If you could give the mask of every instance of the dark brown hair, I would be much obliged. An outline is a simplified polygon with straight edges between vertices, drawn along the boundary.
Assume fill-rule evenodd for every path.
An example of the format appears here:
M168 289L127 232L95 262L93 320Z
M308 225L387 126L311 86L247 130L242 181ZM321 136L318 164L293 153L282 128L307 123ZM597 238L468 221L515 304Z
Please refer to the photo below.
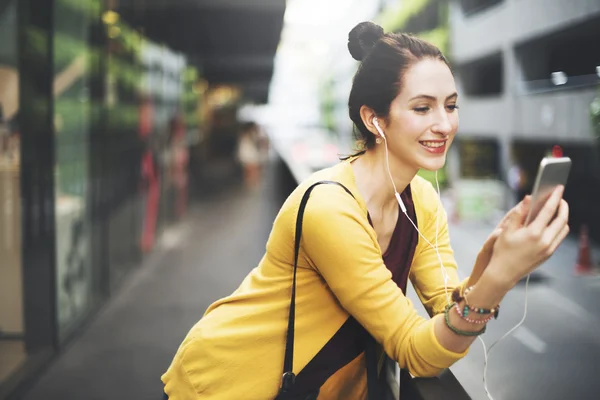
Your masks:
M385 33L381 27L371 22L361 22L349 32L348 49L353 58L361 62L354 77L348 103L349 109L349 116L358 130L355 134L363 150L372 148L375 143L375 137L364 124L360 115L360 110L363 105L370 107L376 114L378 118L385 120L388 116L391 103L401 90L403 74L414 64L425 58L430 58L440 60L450 67L446 59L437 47L425 41L406 33Z

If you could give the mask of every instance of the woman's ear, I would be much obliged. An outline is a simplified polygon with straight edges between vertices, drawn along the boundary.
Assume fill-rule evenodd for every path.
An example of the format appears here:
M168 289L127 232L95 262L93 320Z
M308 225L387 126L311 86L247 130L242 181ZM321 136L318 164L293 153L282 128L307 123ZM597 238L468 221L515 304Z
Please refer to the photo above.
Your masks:
M364 105L360 108L360 115L364 125L370 132L376 136L380 136L379 135L378 131L374 124L373 119L378 117L377 116L374 111L370 108ZM383 122L380 118L378 121L379 125L382 126Z

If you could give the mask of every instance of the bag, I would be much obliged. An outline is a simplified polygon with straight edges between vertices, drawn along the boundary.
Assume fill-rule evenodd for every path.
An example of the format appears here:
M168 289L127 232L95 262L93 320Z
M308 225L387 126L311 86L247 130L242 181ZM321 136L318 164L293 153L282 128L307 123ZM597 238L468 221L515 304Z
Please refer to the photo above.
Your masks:
M291 393L294 387L295 379L296 375L292 372L293 366L293 359L294 337L296 284L297 266L298 261L301 237L303 216L310 194L315 187L322 184L335 184L343 188L348 194L354 198L354 195L345 186L338 182L332 181L320 181L311 185L304 194L301 200L296 221L293 280L289 313L282 381L279 392L275 400L295 400ZM367 371L368 400L382 400L378 378L377 365L377 345L375 339L368 333L365 352ZM317 399L318 393L318 388L317 391L299 400L310 400Z

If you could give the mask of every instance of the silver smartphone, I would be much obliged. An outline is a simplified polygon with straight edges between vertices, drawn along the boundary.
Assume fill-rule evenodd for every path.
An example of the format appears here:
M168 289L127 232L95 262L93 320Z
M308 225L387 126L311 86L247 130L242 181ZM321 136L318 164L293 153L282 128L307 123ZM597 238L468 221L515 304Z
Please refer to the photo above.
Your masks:
M529 213L526 220L526 224L535 219L538 214L556 187L560 185L566 185L572 163L570 157L544 157L540 164L532 192L531 205Z

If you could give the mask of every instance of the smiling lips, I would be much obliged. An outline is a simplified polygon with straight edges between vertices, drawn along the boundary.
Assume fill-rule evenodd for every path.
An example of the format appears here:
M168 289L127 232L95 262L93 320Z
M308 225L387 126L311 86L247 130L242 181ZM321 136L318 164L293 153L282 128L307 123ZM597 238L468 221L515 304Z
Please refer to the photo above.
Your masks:
M433 140L429 141L420 141L419 143L428 151L435 154L440 154L445 153L447 140Z

